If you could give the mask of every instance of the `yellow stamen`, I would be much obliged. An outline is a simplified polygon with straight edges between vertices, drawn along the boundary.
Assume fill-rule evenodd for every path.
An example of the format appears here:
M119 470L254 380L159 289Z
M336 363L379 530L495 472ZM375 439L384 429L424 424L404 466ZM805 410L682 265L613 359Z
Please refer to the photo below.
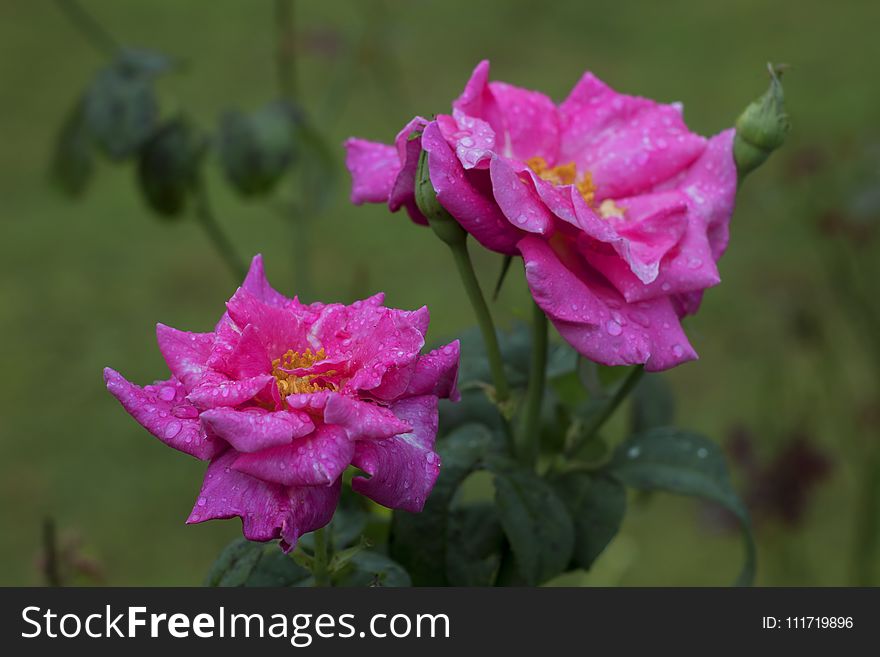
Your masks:
M322 348L315 353L309 348L302 352L288 350L283 356L272 361L273 375L276 379L277 385L282 398L292 394L308 393L328 389L332 390L336 388L331 382L321 381L316 382L313 380L320 377L322 378L334 375L336 372L332 370L317 374L309 374L301 376L290 374L284 370L307 368L326 358L326 351Z
M585 201L590 207L599 213L602 218L617 217L624 217L625 209L618 206L610 199L604 200L597 208L595 202L596 188L593 182L591 173L588 171L578 178L576 165L573 161L565 164L549 167L545 159L539 155L526 160L526 165L531 169L542 179L554 185L574 185Z
M604 199L599 206L598 211L602 218L618 217L620 218L624 217L625 209L619 206L611 199Z

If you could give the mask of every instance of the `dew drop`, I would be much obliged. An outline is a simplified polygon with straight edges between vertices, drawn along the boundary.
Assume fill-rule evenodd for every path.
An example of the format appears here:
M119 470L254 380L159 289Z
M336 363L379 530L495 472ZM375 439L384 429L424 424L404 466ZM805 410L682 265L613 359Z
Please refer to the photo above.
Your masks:
M159 392L159 398L165 401L170 401L174 399L176 395L176 392L174 388L170 386L166 386L161 388Z
M679 358L683 356L684 351L681 345L677 344L676 344L672 346L672 351L675 356Z
M203 507L206 505L207 501L208 500L204 497L200 497L197 502L198 506Z
M622 332L622 327L618 322L613 320L609 320L606 324L606 329L609 335L615 336L619 336Z
M166 439L171 439L178 435L181 429L181 423L177 421L172 421L166 425L165 429L163 434Z

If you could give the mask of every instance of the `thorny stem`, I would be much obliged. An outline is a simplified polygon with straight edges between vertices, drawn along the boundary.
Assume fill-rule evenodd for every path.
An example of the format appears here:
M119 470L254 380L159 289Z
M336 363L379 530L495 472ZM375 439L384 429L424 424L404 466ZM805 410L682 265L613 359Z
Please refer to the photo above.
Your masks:
M522 463L529 466L534 466L538 459L540 448L540 428L541 410L546 379L547 354L548 342L548 323L546 315L537 304L533 304L533 327L531 359L529 380L519 438L518 455Z
M90 14L75 0L56 0L56 4L69 20L98 51L105 55L113 57L121 50L121 46L111 34Z
M209 202L206 190L203 181L198 180L194 189L196 217L216 250L238 281L244 280L247 270L229 239L223 231L214 214Z

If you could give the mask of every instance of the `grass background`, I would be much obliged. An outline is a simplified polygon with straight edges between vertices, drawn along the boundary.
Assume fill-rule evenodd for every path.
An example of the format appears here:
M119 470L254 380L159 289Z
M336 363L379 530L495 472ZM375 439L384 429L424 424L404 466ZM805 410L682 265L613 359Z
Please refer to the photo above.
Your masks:
M834 460L833 476L817 490L802 525L793 529L770 522L759 524L760 584L836 585L849 583L860 464L877 439L876 407L876 374L822 264L829 238L815 229L819 213L847 205L849 191L834 172L877 136L880 100L876 76L878 3L857 1L589 2L340 0L297 3L297 20L304 46L299 62L301 98L334 145L351 134L388 141L410 116L445 111L480 58L491 58L493 77L544 91L559 101L587 68L624 92L684 103L689 127L706 135L723 129L766 87L765 61L792 63L785 85L794 129L785 150L749 179L739 196L730 249L720 265L723 281L686 326L701 359L670 372L681 424L723 439L737 423L753 429L760 454L769 456L792 431L806 431ZM240 531L235 521L184 526L204 465L167 449L130 420L102 386L101 367L112 365L134 381L148 382L166 373L153 336L156 321L189 330L209 330L236 285L190 218L177 223L160 222L144 207L134 186L134 168L101 165L87 197L75 204L52 191L45 175L55 133L69 107L103 61L51 2L8 1L0 4L0 268L0 585L39 583L40 520L49 513L115 585L198 584L221 546ZM312 239L305 249L269 202L244 202L229 191L214 164L207 179L221 221L242 254L264 253L270 278L285 293L296 293L295 260L308 257L317 299L346 301L382 289L393 307L431 307L433 339L450 338L473 322L446 251L425 231L380 206L355 208L347 202L348 180L343 172L330 209L312 220ZM265 0L200 2L83 0L83 4L122 42L162 50L185 61L185 69L160 81L164 108L182 108L203 126L213 126L223 108L253 109L277 95L272 4ZM621 534L591 572L569 581L590 584L723 584L731 581L741 561L738 536L709 531L696 504L666 495L632 505ZM501 325L528 313L522 274L515 267L497 307ZM804 178L790 175L799 155L820 150L828 166ZM498 269L498 256L479 252L476 266L487 285ZM823 339L803 339L797 328L805 316ZM359 43L356 68L351 68L348 46ZM338 91L327 105L326 91L333 84Z

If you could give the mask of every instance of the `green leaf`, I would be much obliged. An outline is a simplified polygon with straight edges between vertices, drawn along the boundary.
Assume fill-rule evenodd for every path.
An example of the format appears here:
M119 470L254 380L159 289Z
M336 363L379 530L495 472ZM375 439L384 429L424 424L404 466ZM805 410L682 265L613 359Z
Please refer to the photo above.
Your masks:
M494 504L482 503L453 508L449 520L448 545L446 567L448 584L454 586L489 586L493 584L501 562L501 556L504 543L504 535Z
M119 66L136 74L148 76L155 76L167 72L174 66L174 62L171 57L160 52L141 48L126 48L119 54L117 62Z
M674 422L675 416L675 407L674 396L666 378L658 374L645 374L631 395L631 413L632 433L639 433L654 428L671 426Z
M568 508L573 519L575 534L575 544L573 558L573 566L588 570L618 532L626 512L626 490L617 480L602 476L592 476L586 473L576 472L564 475L554 482L554 486Z
M264 549L264 544L252 542L242 538L238 538L228 545L221 553L210 569L204 585L208 586L231 587L244 585L262 557Z
M228 587L278 587L301 586L311 578L309 571L296 564L290 556L283 553L276 543L267 544L248 541L243 538L238 538L225 547L212 566L205 581L205 586Z
M412 585L410 577L402 566L383 554L371 551L362 551L352 557L346 566L333 577L333 586L350 587L365 587L370 586L393 587L407 587Z
M141 190L148 205L159 214L171 217L179 214L184 210L189 193L195 183L205 144L189 123L179 117L163 124L140 150L138 162L138 178Z
M492 443L492 437L488 429L482 425L470 424L461 427L438 442L437 448L442 465L436 484L421 513L415 514L395 510L392 520L390 542L390 555L405 566L417 586L441 586L447 584L446 574L450 507L453 498L462 481L472 472L479 468Z
M292 163L296 155L294 134L297 122L296 112L288 103L277 101L268 104L250 115L235 111L228 112L222 117L219 128L219 154L222 167L228 180L238 192L245 196L256 196L270 193Z
M153 89L151 76L117 62L99 71L86 92L84 100L84 121L92 138L110 159L120 161L134 154L154 131L158 115L158 106Z
M50 174L52 180L62 192L72 197L78 197L83 194L92 176L94 168L94 160L91 141L85 124L83 102L79 100L69 112L56 138Z
M439 423L438 435L448 435L460 427L470 424L481 424L496 432L501 432L503 428L502 420L497 406L488 397L482 389L462 389L461 394L461 400L457 402L451 402L447 400L440 400Z
M547 369L547 378L551 380L566 376L572 372L576 371L578 360L578 355L576 351L566 343L551 345L548 356Z
M520 573L528 585L537 585L564 571L572 557L575 538L573 522L565 505L550 485L531 471L508 461L496 460L489 465L495 476L495 498L501 524L508 539Z
M277 545L272 544L264 548L262 556L243 585L247 587L289 587L309 585L312 581L310 572L294 562L290 555L283 553Z
M716 443L697 433L671 428L657 428L635 435L617 447L605 470L608 475L628 486L641 490L661 490L704 498L722 505L737 517L742 527L746 553L745 563L736 583L740 585L750 585L754 578L756 557L750 517L746 508L735 492L730 481L724 457Z

